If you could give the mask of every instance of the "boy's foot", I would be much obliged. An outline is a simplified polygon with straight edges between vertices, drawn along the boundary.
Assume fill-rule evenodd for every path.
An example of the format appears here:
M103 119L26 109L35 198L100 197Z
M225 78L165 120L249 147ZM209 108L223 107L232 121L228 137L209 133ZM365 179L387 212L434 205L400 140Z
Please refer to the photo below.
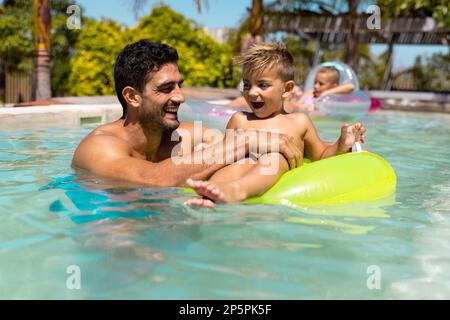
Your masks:
M203 197L198 199L198 197L189 199L185 202L186 205L193 206L209 208L213 208L215 205L215 203L222 203L237 202L245 199L245 195L241 192L237 185L233 183L228 183L224 184L216 183L214 184L208 181L195 181L191 179L186 180L187 185L193 189L199 195Z

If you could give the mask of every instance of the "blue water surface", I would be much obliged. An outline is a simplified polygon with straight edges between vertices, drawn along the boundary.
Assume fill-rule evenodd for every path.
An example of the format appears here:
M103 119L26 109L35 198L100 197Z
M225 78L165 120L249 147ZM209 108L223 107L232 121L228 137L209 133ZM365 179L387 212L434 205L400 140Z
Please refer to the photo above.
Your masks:
M366 146L389 161L397 173L398 183L395 199L385 202L314 208L294 208L271 205L220 205L214 210L199 210L186 207L182 204L190 195L177 188L149 188L75 174L70 165L72 155L78 143L93 127L3 128L0 134L0 298L85 299L355 299L450 298L450 116L442 114L391 112L384 111L363 117L363 121L368 129ZM321 138L333 142L339 134L341 121L321 121L316 123ZM71 290L69 266L79 266L81 288Z

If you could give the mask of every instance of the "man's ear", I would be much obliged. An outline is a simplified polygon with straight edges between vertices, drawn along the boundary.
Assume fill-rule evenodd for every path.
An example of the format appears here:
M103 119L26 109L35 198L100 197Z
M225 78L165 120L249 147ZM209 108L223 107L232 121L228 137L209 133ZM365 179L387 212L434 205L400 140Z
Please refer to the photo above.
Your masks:
M122 94L125 100L129 107L136 108L140 107L142 100L141 94L135 89L133 87L127 86L122 90Z
M291 80L290 80L286 82L285 83L284 88L284 92L282 96L283 98L287 98L291 96L293 92L293 90L295 86L295 82Z

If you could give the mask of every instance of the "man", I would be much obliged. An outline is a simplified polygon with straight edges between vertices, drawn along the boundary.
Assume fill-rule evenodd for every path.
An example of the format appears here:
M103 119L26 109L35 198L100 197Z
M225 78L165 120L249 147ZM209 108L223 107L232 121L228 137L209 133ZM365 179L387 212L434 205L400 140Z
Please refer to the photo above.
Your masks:
M203 180L207 179L216 171L233 162L246 157L251 147L257 144L261 153L268 153L276 149L287 158L291 169L301 165L303 153L293 142L292 138L285 135L273 136L269 139L258 139L257 135L246 135L242 132L216 139L195 136L193 123L178 122L177 114L180 104L185 101L181 88L183 81L178 69L178 55L175 49L166 45L142 40L125 47L117 58L114 71L115 85L118 98L123 108L123 115L121 119L98 127L82 140L75 152L72 163L73 167L86 170L96 175L121 179L136 183L164 187L183 185L188 178ZM201 143L209 145L202 150L194 151L194 146ZM202 133L209 129L202 126ZM200 163L192 159L201 159ZM217 159L212 164L210 159Z

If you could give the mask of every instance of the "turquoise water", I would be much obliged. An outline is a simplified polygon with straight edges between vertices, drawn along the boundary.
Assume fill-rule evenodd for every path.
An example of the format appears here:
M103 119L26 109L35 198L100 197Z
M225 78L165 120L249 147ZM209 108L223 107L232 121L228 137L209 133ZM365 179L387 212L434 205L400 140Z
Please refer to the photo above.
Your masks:
M450 298L450 116L441 114L380 112L364 118L368 130L366 146L389 161L396 171L399 180L395 199L384 202L321 208L294 208L266 205L219 205L216 210L196 210L182 206L188 195L175 188L162 189L141 187L74 175L69 163L77 143L94 127L57 128L2 128L0 135L0 298L89 299L331 299L355 298L359 299ZM328 140L336 140L340 122L316 122L321 138ZM81 288L71 290L67 282L74 275L66 271L73 265L79 267Z

